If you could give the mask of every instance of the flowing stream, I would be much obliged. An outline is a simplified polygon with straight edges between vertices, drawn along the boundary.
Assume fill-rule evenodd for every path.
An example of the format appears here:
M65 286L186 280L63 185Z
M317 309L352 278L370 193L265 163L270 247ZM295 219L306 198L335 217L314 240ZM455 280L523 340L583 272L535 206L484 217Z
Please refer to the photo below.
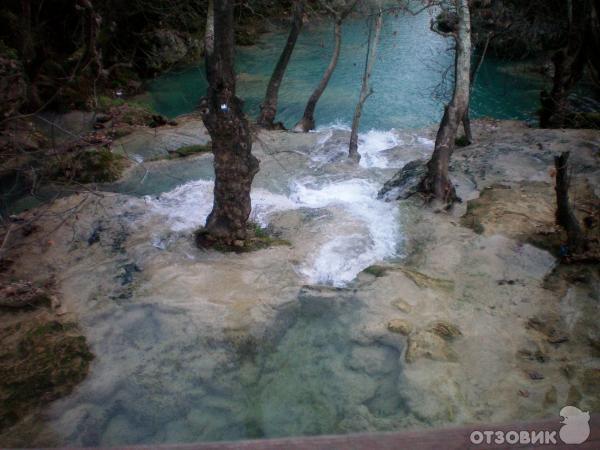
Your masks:
M404 162L402 154L425 155L432 149L432 141L413 132L370 132L361 135L359 148L364 160L358 168L346 163L347 130L333 128L305 136L307 145L295 152L266 156L258 145L257 152L264 162L252 188L253 221L283 233L294 244L247 255L225 255L198 252L189 241L192 231L203 223L212 206L211 155L194 160L199 172L209 174L203 179L192 179L168 191L130 200L123 213L110 220L126 229L136 229L135 239L126 231L113 234L108 223L100 221L96 227L101 242L85 248L86 256L65 273L63 288L77 299L77 310L97 357L89 377L71 396L54 404L51 423L68 445L113 445L233 439L395 429L422 422L411 415L396 387L401 377L401 343L362 342L359 331L368 309L346 286L365 268L379 261L402 257L401 208L376 199L381 184ZM150 167L145 184L164 171L177 172L177 161L164 166ZM107 252L100 258L93 251Z
M344 27L344 46L337 71L317 110L319 130L286 143L282 133L275 143L258 142L262 166L253 186L253 220L276 231L294 244L245 255L225 255L199 252L191 243L191 232L203 223L212 206L212 156L147 165L147 170L106 189L135 194L108 223L98 222L99 244L89 244L80 259L65 271L63 286L97 356L89 377L74 393L52 405L49 422L65 445L96 446L169 443L398 429L431 424L429 418L412 412L403 396L402 341L372 342L360 337L366 319L375 313L352 290L352 280L370 264L403 258L402 207L375 199L382 183L409 160L429 155L434 145L429 134L412 130L438 121L442 108L433 91L452 58L446 42L428 30L429 17L388 17L373 81L376 93L367 101L360 139L361 166L346 164L348 124L358 94L366 31L363 21L350 21ZM531 119L540 87L538 80L510 75L503 64L488 59L482 70L472 106L476 116ZM307 97L327 62L332 42L328 25L309 25L302 35L282 87L279 115L288 127L298 120ZM249 112L255 115L271 69L286 36L282 31L266 35L259 45L238 50L239 92ZM172 116L192 111L205 89L201 66L161 77L152 84L151 100L160 112ZM170 145L205 142L207 138L189 134L164 141L141 140L126 150L140 161ZM123 226L123 234L106 231L116 224Z

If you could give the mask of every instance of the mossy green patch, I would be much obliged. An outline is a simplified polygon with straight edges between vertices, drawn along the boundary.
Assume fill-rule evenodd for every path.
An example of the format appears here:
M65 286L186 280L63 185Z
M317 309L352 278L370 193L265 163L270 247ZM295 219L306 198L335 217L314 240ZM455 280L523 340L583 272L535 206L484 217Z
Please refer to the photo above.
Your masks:
M3 40L0 40L0 56L5 57L9 59L18 60L18 52L14 49L6 45Z
M110 97L111 96L102 95L97 98L96 109L98 112L110 115L114 125L127 125L131 126L138 125L150 125L153 119L153 116L157 114L148 102L138 100L134 100Z
M213 249L222 252L229 252L242 253L251 252L275 246L291 246L291 242L287 240L276 237L267 229L262 227L258 224L250 222L247 225L247 236L245 240L224 241L220 239L216 239L209 234L206 230L202 228L196 231L195 236L196 243L199 248L208 249Z
M50 178L65 182L74 181L81 183L91 183L112 182L118 180L124 170L127 166L127 160L124 156L114 152L106 148L100 149L90 149L81 151L77 151L65 157L52 161L47 168L47 172Z
M43 405L70 393L74 387L84 379L87 374L93 356L90 352L85 338L77 333L77 326L73 323L65 323L49 318L36 317L38 318L25 317L21 322L0 329L0 399L3 405L0 409L0 431L14 424L33 410Z

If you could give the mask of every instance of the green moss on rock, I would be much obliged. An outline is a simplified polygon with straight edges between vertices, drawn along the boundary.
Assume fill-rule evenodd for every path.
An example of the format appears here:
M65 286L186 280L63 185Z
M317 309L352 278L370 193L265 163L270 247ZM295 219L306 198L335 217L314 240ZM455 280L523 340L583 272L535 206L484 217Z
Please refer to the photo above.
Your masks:
M92 149L76 152L51 164L48 169L51 178L66 182L71 181L75 181L81 183L91 183L112 182L118 180L127 166L127 161L125 157L119 154L113 152L109 149L103 148L101 149Z
M232 242L226 242L214 238L204 229L197 230L195 234L195 240L198 247L202 249L212 249L223 252L229 252L242 253L251 252L275 246L289 246L292 244L288 240L282 239L272 235L268 229L262 227L258 224L249 221L248 225L247 238L244 240L236 240Z
M3 406L0 410L0 431L12 425L37 408L70 393L74 387L83 380L88 373L90 362L93 358L85 338L77 333L77 326L73 323L63 323L57 320L39 317L35 319L26 318L20 322L0 329L0 402Z

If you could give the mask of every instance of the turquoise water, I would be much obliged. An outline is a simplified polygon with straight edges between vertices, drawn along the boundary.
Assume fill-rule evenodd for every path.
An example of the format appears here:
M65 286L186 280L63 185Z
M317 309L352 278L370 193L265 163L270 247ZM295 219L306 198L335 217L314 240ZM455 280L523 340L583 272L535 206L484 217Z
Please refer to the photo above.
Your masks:
M450 90L447 82L451 81L453 57L451 42L429 31L429 14L414 16L387 16L373 76L374 95L367 100L361 126L362 130L424 127L439 120ZM474 117L488 116L503 119L534 120L543 82L538 78L510 74L510 65L487 57L479 74L472 103L472 113ZM306 25L300 37L281 88L278 119L291 128L301 116L306 102L328 63L333 45L332 24L325 22ZM347 21L343 30L343 46L338 66L325 93L319 102L316 113L317 126L325 126L334 123L350 123L359 92L366 48L367 28L365 21L355 19ZM254 47L239 48L236 57L239 95L245 100L246 110L252 116L256 116L270 76L288 34L284 30L264 35L260 43ZM206 90L206 84L203 66L199 65L180 72L167 74L153 81L149 86L152 104L160 113L171 117L193 111ZM443 78L447 80L445 88L439 89Z

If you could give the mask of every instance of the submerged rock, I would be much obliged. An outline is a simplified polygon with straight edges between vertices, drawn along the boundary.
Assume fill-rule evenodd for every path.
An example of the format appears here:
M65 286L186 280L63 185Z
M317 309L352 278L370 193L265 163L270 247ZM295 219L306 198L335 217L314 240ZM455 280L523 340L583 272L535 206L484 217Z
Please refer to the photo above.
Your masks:
M440 337L448 341L451 341L460 336L462 336L462 333L458 327L448 322L442 321L438 321L429 325L428 330Z
M397 351L387 346L375 345L367 346L354 346L346 362L347 366L354 370L361 371L370 375L378 375L390 373L396 369L396 361L398 357Z
M568 341L568 337L562 329L559 317L547 317L543 318L539 317L532 317L527 321L526 328L529 329L534 330L544 335L547 341L552 344L560 344Z
M435 334L425 330L422 330L408 337L408 345L405 357L406 363L412 363L422 358L426 358L436 361L445 361L454 362L458 360L457 354L448 344L444 339Z
M387 328L390 332L395 333L401 334L407 337L411 333L413 328L411 324L407 321L402 319L394 319L387 323Z
M399 310L404 313L409 313L412 309L412 305L407 302L401 298L398 298L392 302L392 306L393 306Z
M454 281L445 279L435 278L425 274L408 268L403 267L399 269L420 288L428 288L450 292L454 291Z

